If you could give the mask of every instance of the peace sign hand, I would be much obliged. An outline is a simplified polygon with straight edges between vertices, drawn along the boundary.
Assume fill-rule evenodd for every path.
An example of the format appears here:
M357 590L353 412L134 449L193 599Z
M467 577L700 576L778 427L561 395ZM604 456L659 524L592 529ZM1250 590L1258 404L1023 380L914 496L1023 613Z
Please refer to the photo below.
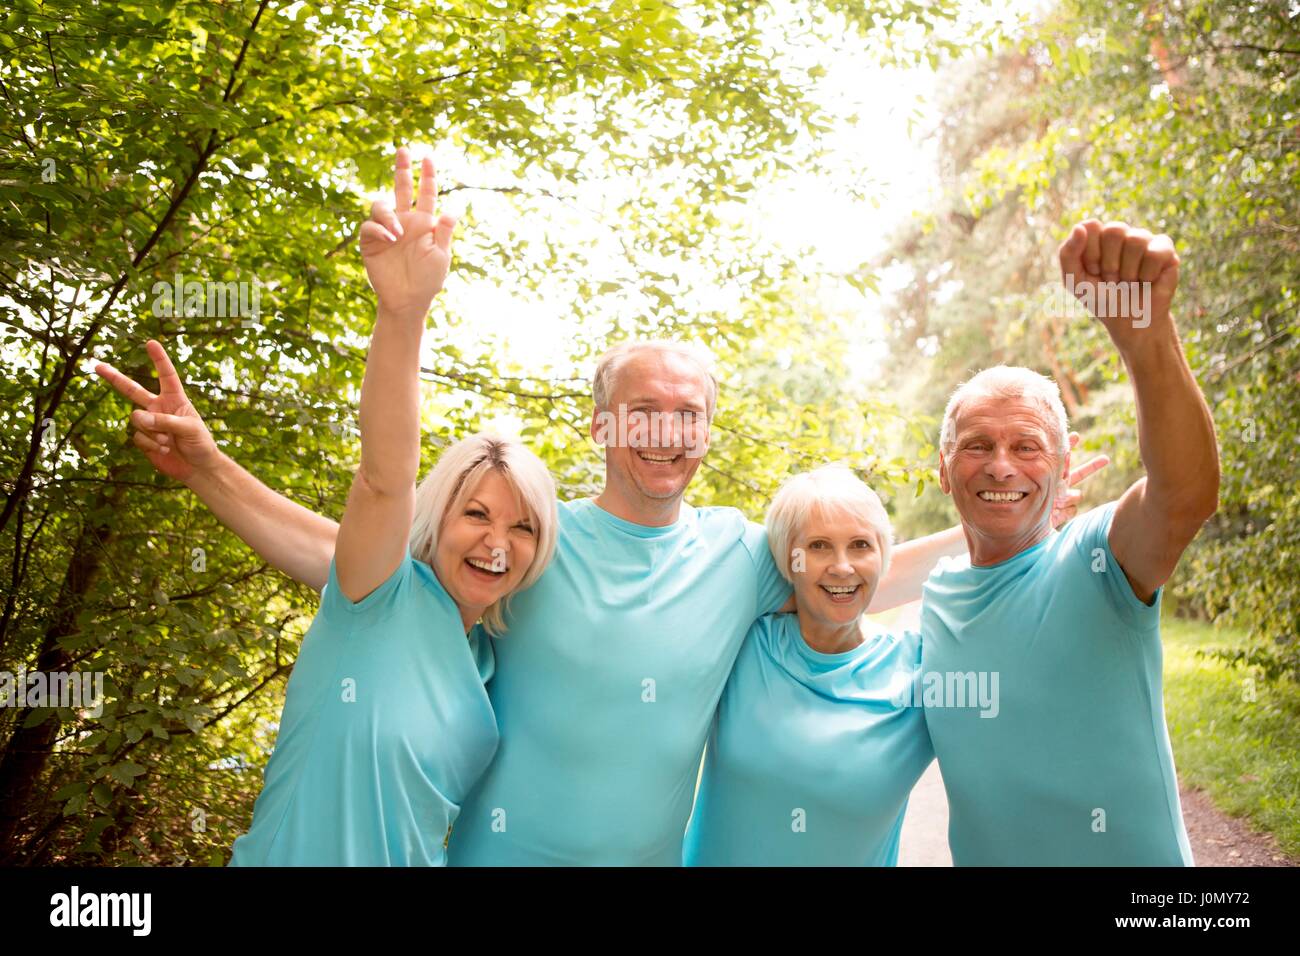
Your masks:
M437 193L432 158L422 159L418 199L412 209L412 185L410 151L403 146L397 150L394 167L394 196L376 201L372 206L370 218L360 228L360 247L370 283L376 293L380 311L400 318L423 321L434 297L442 289L451 261L451 240L456 221L451 215L435 216Z
M131 439L158 471L177 480L186 481L197 471L209 470L219 462L221 453L198 413L189 402L178 374L164 348L156 340L148 340L146 349L158 374L160 392L156 395L104 362L96 365L95 372L129 400L141 407L131 413L131 424L136 427Z
M1109 465L1110 461L1106 455L1100 455L1078 467L1071 469L1066 484L1062 485L1054 502L1050 519L1052 528L1057 528L1075 517L1083 493L1074 487ZM1069 435L1069 445L1072 452L1080 440L1078 433L1072 431Z

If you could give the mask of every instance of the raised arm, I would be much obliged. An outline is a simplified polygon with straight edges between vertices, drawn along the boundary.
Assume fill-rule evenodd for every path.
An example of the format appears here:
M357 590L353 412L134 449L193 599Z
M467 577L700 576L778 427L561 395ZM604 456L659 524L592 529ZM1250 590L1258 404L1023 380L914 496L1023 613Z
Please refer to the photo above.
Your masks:
M436 197L433 162L426 157L422 162L418 200L412 210L412 182L409 150L401 147L396 155L394 201L377 201L361 231L361 248L368 275L378 300L377 315L363 383L359 416L362 453L338 536L336 569L342 594L358 602L389 578L406 553L413 516L420 454L419 401L419 356L425 318L433 298L441 289L450 265L450 244L455 221L450 215L435 219Z
M921 599L923 584L942 557L965 554L967 542L960 523L946 530L894 546L888 574L881 580L867 613L878 613ZM1068 481L1055 501L1051 518L1053 527L1059 527L1074 516L1082 494L1075 486L1109 465L1108 456L1100 455L1070 471ZM1068 440L1072 449L1079 443L1079 434L1071 433Z
M339 525L276 493L219 450L207 428L186 395L180 377L162 345L151 339L145 346L160 379L157 396L107 363L99 363L94 371L139 408L132 413L133 441L160 472L184 483L211 509L215 516L269 564L298 581L320 590L326 582Z
M1147 603L1172 574L1184 549L1217 508L1220 468L1212 416L1185 358L1170 309L1179 276L1179 260L1170 238L1118 223L1090 220L1076 226L1059 250L1063 280L1105 325L1128 370L1136 395L1139 446L1147 474L1132 485L1119 501L1109 533L1110 547L1137 597ZM1111 290L1128 291L1128 295L1110 294Z

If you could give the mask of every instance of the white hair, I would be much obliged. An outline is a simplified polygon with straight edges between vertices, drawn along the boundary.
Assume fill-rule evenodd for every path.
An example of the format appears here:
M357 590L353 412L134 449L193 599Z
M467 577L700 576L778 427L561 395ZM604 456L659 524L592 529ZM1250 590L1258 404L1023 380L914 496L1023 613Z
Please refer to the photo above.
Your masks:
M766 518L769 547L780 572L787 580L793 582L791 571L792 544L815 508L823 514L849 515L866 523L875 531L881 555L880 575L883 580L891 559L893 542L892 525L879 496L848 467L841 464L829 464L790 478L783 484L770 505Z
M647 351L680 356L697 364L706 377L708 383L707 416L711 421L716 404L719 388L711 355L700 346L680 341L659 339L622 343L606 351L599 360L593 378L593 396L597 410L610 409L609 402L615 388L619 372L631 357Z
M505 632L504 618L511 594L531 586L540 576L553 556L558 532L555 482L543 462L518 439L490 433L477 433L454 443L441 454L437 463L418 486L409 546L412 557L433 566L441 524L447 515L463 507L488 471L497 470L511 486L521 507L528 513L534 530L536 546L532 560L517 588L487 608L482 617L484 628L494 637Z
M968 401L989 398L1022 400L1039 407L1042 421L1056 447L1059 458L1063 460L1068 451L1068 418L1061 400L1059 387L1054 380L1028 368L999 365L980 372L957 388L950 397L945 410L941 429L939 446L946 457L951 458L956 446L956 420L963 405Z

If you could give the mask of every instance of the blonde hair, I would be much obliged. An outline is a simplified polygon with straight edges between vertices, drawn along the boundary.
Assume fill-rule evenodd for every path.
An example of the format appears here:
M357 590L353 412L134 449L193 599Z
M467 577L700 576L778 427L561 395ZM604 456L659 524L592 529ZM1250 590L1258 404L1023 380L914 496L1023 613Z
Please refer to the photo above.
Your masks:
M956 419L963 404L973 399L989 398L1020 399L1038 406L1042 412L1042 420L1056 446L1059 458L1063 459L1068 452L1068 418L1062 402L1058 385L1050 378L1027 368L1001 365L981 371L956 389L950 397L944 412L939 445L945 456L951 457L956 445Z
M491 470L497 470L512 487L520 504L529 514L535 532L536 548L532 560L517 588L487 608L482 617L483 626L494 638L506 632L505 617L511 595L534 584L551 560L556 545L558 522L554 481L543 462L517 439L490 433L477 433L454 443L441 454L437 463L418 486L409 545L411 556L433 567L441 524L448 514L463 507L482 479Z
M792 544L813 509L818 509L824 514L846 514L865 521L876 533L881 554L881 580L885 576L891 559L893 542L892 524L879 496L849 468L842 464L828 464L788 479L782 486L770 505L766 518L769 547L780 573L791 583Z
M609 409L609 402L615 388L618 374L627 361L639 353L647 351L680 356L694 362L705 375L708 383L708 392L706 402L707 416L711 421L716 404L719 389L712 358L702 347L689 343L663 339L621 343L604 353L599 360L593 378L593 398L597 409Z

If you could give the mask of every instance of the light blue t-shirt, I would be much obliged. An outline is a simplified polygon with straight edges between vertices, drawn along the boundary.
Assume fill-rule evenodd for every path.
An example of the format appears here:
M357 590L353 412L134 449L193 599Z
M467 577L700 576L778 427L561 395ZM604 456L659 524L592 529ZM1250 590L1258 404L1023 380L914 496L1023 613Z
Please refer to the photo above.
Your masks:
M755 618L782 605L790 593L769 552L765 531L732 508L682 506L679 521L665 527L645 527L616 518L588 499L559 505L560 531L554 560L534 586L513 596L505 634L494 642L497 667L490 691L502 735L498 755L466 801L452 834L448 851L452 865L680 865L682 837L690 812L701 756L714 710L747 630Z
M919 689L950 805L949 843L955 865L1191 865L1192 858L1182 819L1173 759L1163 709L1158 590L1150 607L1137 598L1112 552L1107 537L1116 505L1114 501L1077 518L1035 546L997 565L971 568L968 557L942 563L925 585L922 613L923 671ZM971 690L982 684L994 697L994 707L970 707Z
M753 623L725 689L710 736L700 788L684 844L685 865L718 866L895 866L907 796L934 756L921 707L913 705L909 689L921 664L920 636L915 632L870 634L856 649L830 655L813 650L802 638L796 614L770 614Z
M351 603L340 590L333 561L318 613L305 636L287 688L277 741L266 769L264 787L255 804L251 829L235 841L231 865L354 866L445 866L444 839L466 793L489 764L498 742L496 723L485 686L493 671L492 648L477 626L467 638L458 609L428 565L407 555L389 579L358 603Z

